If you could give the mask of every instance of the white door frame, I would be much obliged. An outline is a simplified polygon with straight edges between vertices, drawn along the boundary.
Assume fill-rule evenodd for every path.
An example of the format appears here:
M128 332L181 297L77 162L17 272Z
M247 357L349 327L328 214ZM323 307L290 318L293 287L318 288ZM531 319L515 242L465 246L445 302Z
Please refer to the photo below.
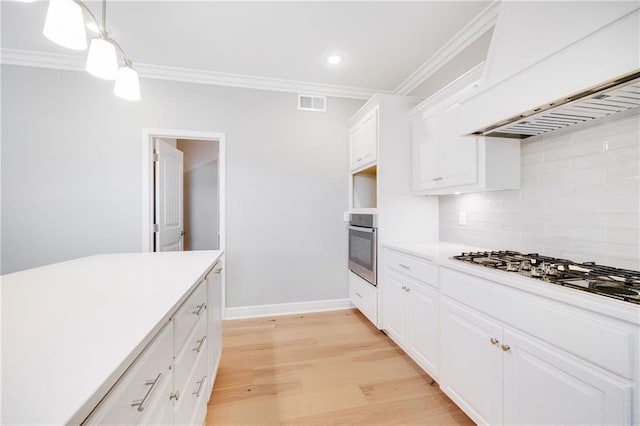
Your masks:
M154 221L153 212L153 138L190 139L212 141L217 141L219 145L218 160L219 228L220 240L218 249L224 251L226 247L226 181L225 177L226 155L226 134L221 132L214 132L166 129L144 128L142 134L142 252L149 252L153 251L153 238L152 225ZM226 305L226 255L221 259L223 268L222 277L222 311L224 316Z

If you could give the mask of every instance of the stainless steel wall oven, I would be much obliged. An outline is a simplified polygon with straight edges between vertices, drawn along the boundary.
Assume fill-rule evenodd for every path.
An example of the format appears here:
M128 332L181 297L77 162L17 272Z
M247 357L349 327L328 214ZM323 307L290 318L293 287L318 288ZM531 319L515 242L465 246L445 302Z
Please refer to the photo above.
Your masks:
M355 213L351 213L349 224L349 269L356 274L375 286L377 285L377 219L375 214Z

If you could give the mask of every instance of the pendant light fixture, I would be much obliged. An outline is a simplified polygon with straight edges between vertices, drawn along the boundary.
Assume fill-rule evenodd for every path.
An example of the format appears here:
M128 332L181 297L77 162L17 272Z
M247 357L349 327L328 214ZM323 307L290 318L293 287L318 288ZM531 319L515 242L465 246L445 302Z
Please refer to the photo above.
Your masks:
M48 39L57 44L71 49L82 50L87 49L87 39L83 11L87 13L94 27L98 29L99 37L91 40L86 66L86 71L97 77L109 80L115 80L114 95L127 100L140 100L139 75L133 68L132 62L118 43L109 36L106 24L106 0L102 0L102 23L100 24L91 11L81 0L50 0L43 33ZM118 52L122 58L124 65L119 68L118 57Z
M86 71L97 77L109 80L113 80L116 78L118 71L118 64L115 46L107 40L102 38L96 38L91 41L86 66Z
M128 64L119 68L114 88L114 94L119 97L128 100L136 101L140 100L140 93L138 73Z
M86 50L87 44L85 26L81 6L73 0L50 0L47 12L43 33L48 39L57 44L70 49L77 50Z

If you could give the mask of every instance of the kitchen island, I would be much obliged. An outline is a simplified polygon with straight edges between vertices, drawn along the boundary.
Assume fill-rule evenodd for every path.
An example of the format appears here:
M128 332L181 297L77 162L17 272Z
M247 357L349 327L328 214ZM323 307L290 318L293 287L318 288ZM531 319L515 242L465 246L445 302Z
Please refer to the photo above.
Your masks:
M169 360L175 359L173 328L179 331L174 317L193 293L201 292L209 303L220 304L219 279L217 291L206 285L210 276L219 275L222 268L213 269L222 256L221 251L118 254L98 255L37 268L2 276L2 424L81 424L103 400L119 386L134 364L155 341L156 335L171 330ZM219 357L219 336L209 336L207 349L212 356ZM220 327L211 327L211 315L201 316L205 329L220 335ZM186 307L196 317L207 311L205 305L196 308ZM173 372L167 372L163 379L168 387L173 383ZM189 325L184 332L185 336L195 333L197 327ZM210 390L213 381L209 373L206 390Z

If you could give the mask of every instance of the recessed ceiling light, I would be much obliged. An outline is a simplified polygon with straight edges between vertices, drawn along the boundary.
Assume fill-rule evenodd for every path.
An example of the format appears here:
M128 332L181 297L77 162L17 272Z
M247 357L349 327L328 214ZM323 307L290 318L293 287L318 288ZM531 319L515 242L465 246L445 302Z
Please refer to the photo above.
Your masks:
M337 53L334 53L329 55L326 58L326 63L330 65L338 65L344 62L346 58L342 55Z

